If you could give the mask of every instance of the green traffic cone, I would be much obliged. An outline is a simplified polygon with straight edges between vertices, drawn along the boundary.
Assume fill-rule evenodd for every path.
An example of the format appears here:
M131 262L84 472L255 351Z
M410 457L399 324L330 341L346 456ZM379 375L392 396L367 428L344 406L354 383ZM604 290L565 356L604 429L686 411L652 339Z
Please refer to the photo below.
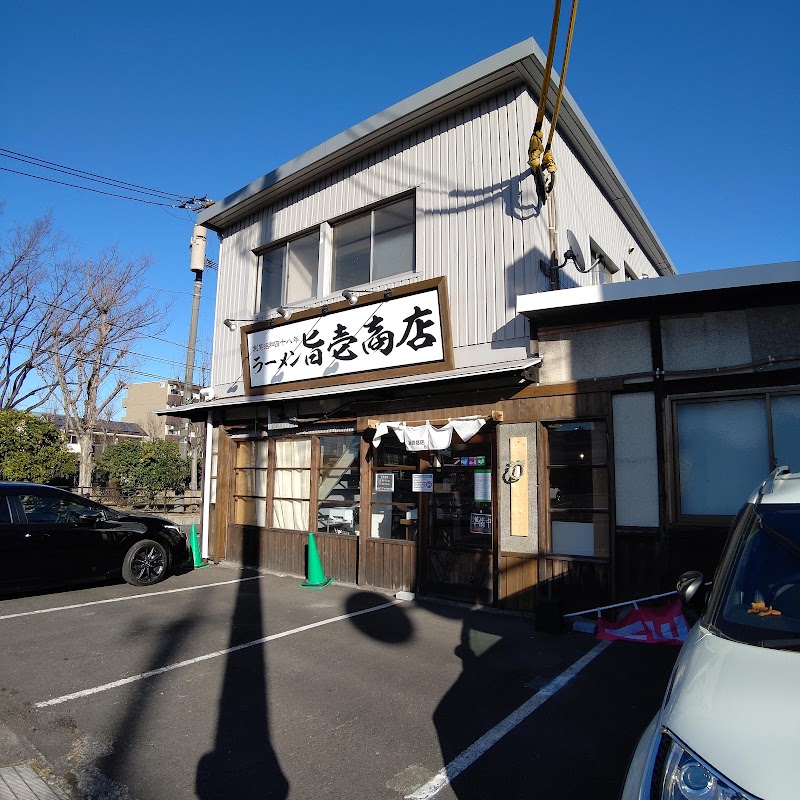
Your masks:
M321 589L333 582L333 578L327 578L324 573L313 533L309 532L308 549L308 576L306 581L299 586L306 588Z
M202 557L200 551L196 529L196 527L193 523L191 526L190 539L190 545L193 557L193 565L194 569L202 568L209 565L203 563Z

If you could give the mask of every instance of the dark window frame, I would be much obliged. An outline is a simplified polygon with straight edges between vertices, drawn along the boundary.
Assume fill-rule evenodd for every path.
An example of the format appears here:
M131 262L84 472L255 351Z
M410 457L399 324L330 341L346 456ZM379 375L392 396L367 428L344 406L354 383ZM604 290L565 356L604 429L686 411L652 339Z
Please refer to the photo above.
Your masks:
M331 234L330 292L335 294L349 288L368 285L379 281L394 280L402 276L416 274L417 270L416 256L417 236L416 223L417 205L415 193L406 193L360 209L356 212L330 221ZM409 201L412 203L411 221L409 226L413 237L411 249L412 261L411 268L377 278L374 273L375 263L374 259L375 237L375 213ZM365 281L358 283L336 286L337 272L336 268L337 254L337 230L344 225L361 220L370 217L369 277Z
M317 226L293 235L289 238L277 241L256 250L257 260L257 291L255 305L255 314L266 314L282 305L292 305L305 302L312 302L325 292L320 292L321 260L319 255L322 236L321 226ZM292 246L303 240L316 236L317 240L317 255L315 284L310 295L306 297L289 300L288 296L290 251ZM263 289L263 277L265 260L269 255L282 250L280 281L280 298L277 305L265 305Z
M375 501L375 473L405 473L410 476L420 471L420 458L424 453L407 451L403 445L398 443L394 446L400 451L411 454L414 464L402 464L380 463L390 451L383 443L374 453L369 490L370 494L370 512L369 529L366 534L369 539L380 541L418 543L420 522L419 515L419 497L413 502L399 501L395 502ZM372 525L372 516L376 507L389 509L391 514L395 510L404 514L413 510L417 511L417 520L408 520L416 524L401 525L404 534L402 538L398 536L383 537L373 536Z
M236 514L236 499L263 501L264 528L276 530L302 530L289 528L278 528L274 523L275 500L297 500L308 504L308 526L302 529L345 535L359 535L362 500L360 495L361 483L361 458L360 447L361 437L355 433L322 433L270 437L266 439L247 439L236 443L237 447L234 459L234 478L232 495L235 523L256 525L258 514L255 507L247 519L241 519ZM352 466L337 468L321 462L322 442L337 438L350 439L358 443L358 450ZM357 500L333 500L320 497L320 488L325 477L329 477L332 470L350 474L356 486ZM295 442L310 441L309 466L277 467L276 449L279 442ZM308 487L308 497L292 497L276 494L276 476L278 472L304 472ZM322 530L319 515L320 507L327 508L339 507L353 509L353 532L335 526L333 530ZM259 469L266 470L265 495L244 494L237 492L237 472ZM262 467L252 465L248 467L239 466L238 452L240 447L252 446L259 442L267 444L266 466Z
M546 559L580 561L606 564L611 562L613 546L612 515L613 509L611 431L607 419L600 417L540 420L543 458L541 462L544 473L544 480L541 484L546 523L542 532L541 551ZM607 555L595 556L559 552L554 550L552 528L554 506L551 488L551 470L567 469L572 468L585 471L605 470L605 507L593 504L584 508L556 509L555 520L563 516L566 522L568 516L591 516L592 522L597 515L606 519L607 539L606 543ZM585 464L551 463L550 428L556 425L576 425L588 423L603 425L605 440L605 460L596 464L592 459Z
M718 528L728 528L736 516L736 512L724 515L683 513L681 495L680 451L677 408L681 405L690 405L704 403L716 403L749 399L764 398L767 422L767 434L768 462L764 469L764 479L776 466L772 411L772 398L786 396L800 397L800 390L794 387L772 387L764 389L746 389L734 391L684 395L676 395L669 398L670 424L670 497L669 508L670 520L673 524L690 527L699 526L708 526ZM753 489L757 488L754 482Z

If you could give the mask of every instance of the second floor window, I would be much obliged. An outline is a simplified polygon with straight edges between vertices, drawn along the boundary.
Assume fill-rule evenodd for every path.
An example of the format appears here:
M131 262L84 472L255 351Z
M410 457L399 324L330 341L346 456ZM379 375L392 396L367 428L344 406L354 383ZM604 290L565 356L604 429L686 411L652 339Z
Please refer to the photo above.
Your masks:
M332 291L337 292L350 287L365 284L399 274L413 271L415 262L414 219L415 214L413 198L407 198L340 223L333 228L334 244Z
M258 312L264 312L285 304L299 303L317 296L318 290L320 235L318 230L312 233L266 251L261 255L260 266L260 286Z
M613 274L616 270L613 267L608 257L592 246L590 250L590 254L591 262L594 266L592 270L592 282L596 285L600 285L614 282Z

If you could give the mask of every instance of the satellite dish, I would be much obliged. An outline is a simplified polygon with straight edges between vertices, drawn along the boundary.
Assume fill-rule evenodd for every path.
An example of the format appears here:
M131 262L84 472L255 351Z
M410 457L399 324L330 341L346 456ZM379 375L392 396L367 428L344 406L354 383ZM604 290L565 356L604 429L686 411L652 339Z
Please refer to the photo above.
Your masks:
M566 232L569 249L564 255L565 262L570 259L574 260L577 270L583 273L588 271L586 265L580 244L576 236L569 228Z

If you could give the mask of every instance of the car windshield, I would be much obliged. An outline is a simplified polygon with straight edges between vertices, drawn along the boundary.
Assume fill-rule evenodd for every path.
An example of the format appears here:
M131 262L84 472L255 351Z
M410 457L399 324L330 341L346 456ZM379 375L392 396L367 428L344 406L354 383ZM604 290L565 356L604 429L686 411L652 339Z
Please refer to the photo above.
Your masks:
M725 636L751 644L777 648L800 649L800 505L761 505L749 516L738 547L738 556L732 564L730 580L719 603L714 625Z

